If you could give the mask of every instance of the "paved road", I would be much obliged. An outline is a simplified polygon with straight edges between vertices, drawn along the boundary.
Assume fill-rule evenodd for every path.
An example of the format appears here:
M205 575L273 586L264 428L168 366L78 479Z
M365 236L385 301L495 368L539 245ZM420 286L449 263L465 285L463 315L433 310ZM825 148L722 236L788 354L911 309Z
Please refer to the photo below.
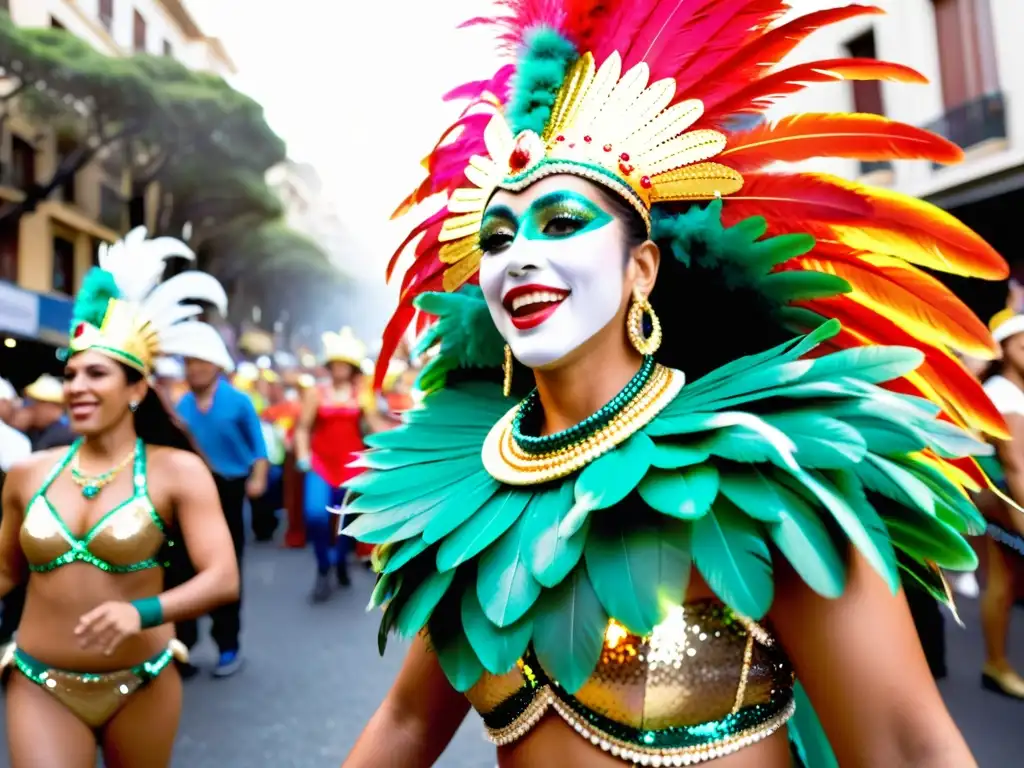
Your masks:
M246 612L245 637L248 666L237 677L220 682L201 676L187 683L185 708L174 768L321 768L339 765L401 664L401 648L396 644L383 659L377 657L375 644L377 616L363 611L373 581L370 574L360 571L351 590L339 592L331 603L313 608L303 599L310 582L312 554L262 545L249 548L246 572ZM961 599L961 611L969 632L948 623L950 677L941 684L948 702L984 768L998 768L1018 764L1023 705L982 692L976 682L981 655L976 602ZM482 738L479 721L472 715L438 765L444 768L494 768L493 750ZM1019 667L1024 669L1024 611L1017 611L1013 642ZM199 665L211 666L215 650L206 642L197 649L194 657ZM879 638L879 653L885 653L885 638Z

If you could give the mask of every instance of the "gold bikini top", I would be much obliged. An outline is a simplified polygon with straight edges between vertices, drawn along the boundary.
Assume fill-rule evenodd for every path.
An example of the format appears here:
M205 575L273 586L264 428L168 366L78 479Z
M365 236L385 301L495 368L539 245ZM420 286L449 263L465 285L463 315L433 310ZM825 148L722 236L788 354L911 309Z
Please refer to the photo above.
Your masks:
M688 602L646 637L631 636L620 624L609 622L601 658L592 676L575 695L570 695L544 672L531 650L510 673L499 676L486 674L465 695L484 721L489 739L498 745L509 744L526 735L547 711L553 711L587 740L624 761L653 766L691 765L729 754L768 736L784 725L794 711L793 672L784 653L764 627L738 616L714 599Z
M146 450L141 440L137 441L133 472L134 493L130 498L107 512L80 538L74 535L45 495L54 481L67 467L82 443L80 439L73 444L63 459L51 471L29 504L19 534L22 549L32 572L47 572L74 562L84 562L111 573L126 573L161 566L156 557L165 539L165 524L156 511L148 495L146 479Z

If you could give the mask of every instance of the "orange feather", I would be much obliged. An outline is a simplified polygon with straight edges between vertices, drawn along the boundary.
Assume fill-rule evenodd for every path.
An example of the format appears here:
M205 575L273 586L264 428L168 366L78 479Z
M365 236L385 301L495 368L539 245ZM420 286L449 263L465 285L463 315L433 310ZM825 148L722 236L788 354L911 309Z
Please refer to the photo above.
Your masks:
M867 59L846 58L809 62L772 73L753 82L716 103L705 104L704 121L746 112L760 113L767 110L783 97L797 93L810 84L835 82L847 80L885 81L923 84L928 82L919 72L903 65Z
M841 187L808 174L766 173L746 173L741 191L724 198L722 223L729 227L749 216L763 216L768 219L770 232L776 233L772 226L781 221L795 227L784 231L817 234L804 224L817 220L858 220L871 214L870 206L857 190Z
M776 123L765 123L751 130L729 136L727 148L715 159L742 173L760 169L775 162L798 162L819 157L837 157L867 160L922 159L945 163L959 162L963 156L962 150L953 143L928 131L874 114L836 114L806 113L787 117Z
M894 191L870 187L840 178L823 174L813 174L819 181L857 192L870 202L872 213L862 221L829 221L837 239L854 250L867 251L895 256L915 264L940 271L970 277L999 280L1007 278L1009 271L1005 259L981 237L950 214L929 203Z
M1004 419L989 399L977 380L958 359L943 348L924 343L902 329L898 324L844 297L806 301L799 304L826 317L839 319L844 329L835 339L836 343L854 346L869 344L905 346L919 349L926 357L920 369L905 377L939 406L948 409L972 428L1001 439L1009 439Z
M817 253L794 260L800 268L836 275L851 284L852 291L844 296L897 323L907 332L932 345L944 345L982 359L991 359L999 352L985 325L942 283L917 269L894 260L871 263L872 256L862 260L852 255L846 258L819 257Z

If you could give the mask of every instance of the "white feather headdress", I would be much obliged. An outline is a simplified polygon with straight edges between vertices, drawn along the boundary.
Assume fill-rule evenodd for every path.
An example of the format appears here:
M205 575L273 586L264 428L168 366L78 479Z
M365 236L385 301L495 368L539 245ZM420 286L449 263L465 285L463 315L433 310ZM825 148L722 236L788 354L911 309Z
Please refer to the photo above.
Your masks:
M196 319L203 311L202 302L214 305L224 314L227 309L227 296L221 284L208 273L197 271L183 272L161 282L167 260L176 257L194 260L196 255L182 242L173 238L163 237L147 240L147 230L142 227L130 231L121 242L100 246L99 265L90 270L75 301L69 349L73 353L92 349L108 355L148 375L159 356L181 356L206 360L228 371L233 369L234 363L220 334L209 324Z

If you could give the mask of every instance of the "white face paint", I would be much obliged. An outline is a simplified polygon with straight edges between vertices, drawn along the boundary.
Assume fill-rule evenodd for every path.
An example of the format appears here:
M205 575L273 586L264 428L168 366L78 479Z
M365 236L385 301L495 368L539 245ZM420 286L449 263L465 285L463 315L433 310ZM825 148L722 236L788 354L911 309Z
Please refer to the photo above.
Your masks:
M537 183L518 194L498 191L487 208L481 227L481 243L485 252L480 265L479 281L492 318L517 360L534 369L554 366L604 328L616 316L622 304L625 261L623 223L584 192L587 182L569 177L552 176Z

